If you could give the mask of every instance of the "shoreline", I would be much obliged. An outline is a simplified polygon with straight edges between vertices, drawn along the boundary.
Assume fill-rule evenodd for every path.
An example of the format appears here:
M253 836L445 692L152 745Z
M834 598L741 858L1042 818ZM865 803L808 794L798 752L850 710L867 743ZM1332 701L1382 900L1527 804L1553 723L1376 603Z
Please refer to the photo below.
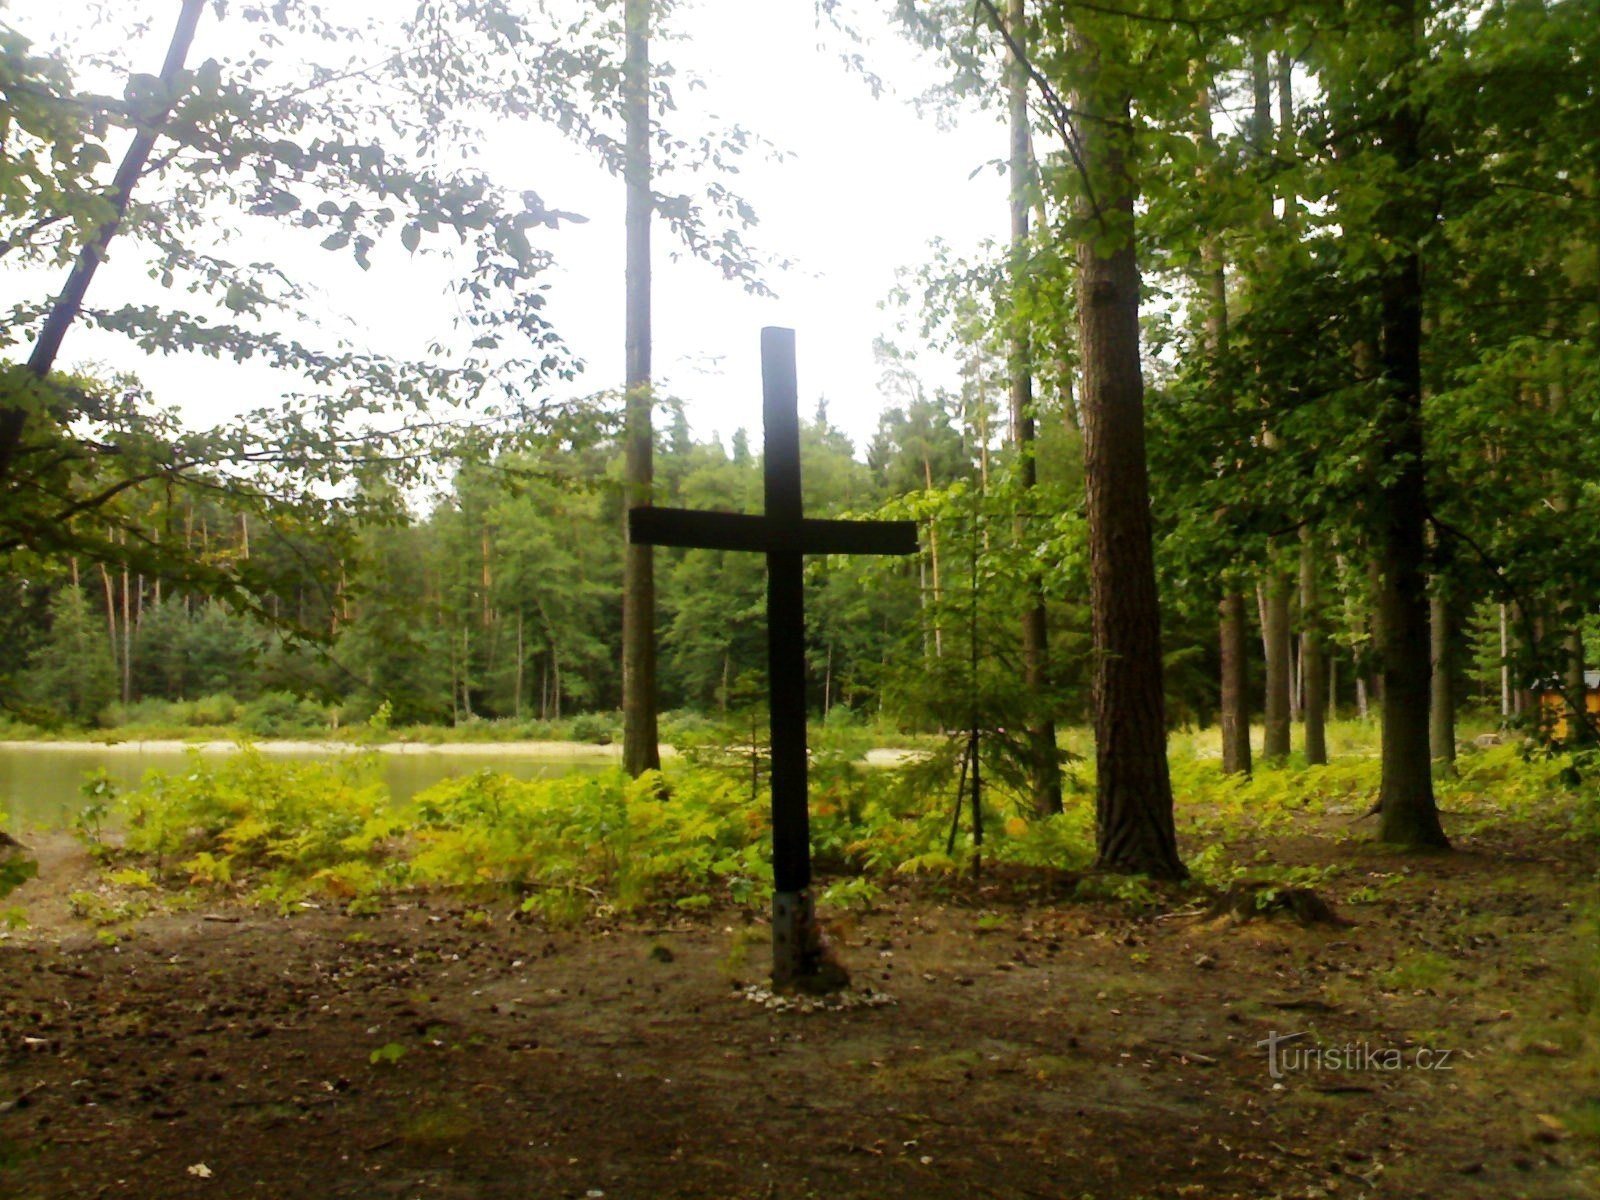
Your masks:
M264 754L309 756L374 752L388 756L442 756L500 758L562 762L621 762L621 744L605 745L567 741L444 742L440 743L400 742L366 744L308 739L266 739L244 743L232 740L189 741L174 739L101 741L0 740L0 750L46 753L86 752L123 755L180 754L192 750L215 755L236 753L245 745ZM859 760L872 767L896 767L926 752L915 748L879 747L867 750ZM659 753L664 762L682 757L673 745L661 744Z
M310 739L261 739L244 743L234 740L191 741L172 739L115 741L66 741L32 740L0 741L0 748L36 752L90 751L96 753L135 754L174 754L194 750L208 754L234 754L246 745L265 754L304 755L376 752L388 755L470 755L558 760L621 761L621 746L567 741L455 742L438 743L396 742L369 744ZM678 754L672 746L661 746L662 758L674 758Z

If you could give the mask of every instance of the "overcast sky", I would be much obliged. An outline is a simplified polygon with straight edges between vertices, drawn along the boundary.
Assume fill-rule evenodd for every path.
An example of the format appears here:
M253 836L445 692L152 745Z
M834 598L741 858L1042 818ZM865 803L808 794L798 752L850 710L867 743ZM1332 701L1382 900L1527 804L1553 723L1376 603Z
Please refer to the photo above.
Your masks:
M891 331L895 315L879 310L899 268L917 266L936 236L964 251L1005 234L1005 180L984 165L1004 153L1004 133L993 114L971 113L942 129L909 104L938 74L884 24L869 28L865 55L895 93L878 99L839 63L837 36L817 30L812 0L693 0L674 21L691 39L658 46L657 53L707 81L694 101L765 138L789 155L782 161L749 161L734 184L761 216L750 242L796 264L769 277L777 299L752 298L706 263L671 261L672 240L658 228L655 250L655 360L658 385L686 401L691 424L700 435L759 425L758 330L779 323L797 328L802 406L807 415L824 394L832 417L863 447L882 407L872 353L873 337ZM549 205L589 217L544 241L558 258L548 316L588 369L570 390L585 393L621 386L623 337L623 196L621 184L549 130L526 124L498 129L483 148L482 165L511 186L536 190ZM403 260L362 275L325 254L305 257L331 319L378 349L403 350L441 332L456 309L439 294L437 271ZM75 328L63 347L63 365L95 361L136 369L166 402L180 404L197 422L227 414L298 386L258 371L178 355L147 360L90 331ZM43 42L88 31L103 44L107 26L93 27L95 10L123 19L154 13L151 36L129 49L142 70L156 70L169 33L173 1L15 0L3 10L5 21ZM126 255L97 276L91 303L113 304L150 287ZM234 21L219 27L208 12L190 60L239 51L249 28ZM18 288L59 288L60 280L0 276L0 300L21 299Z

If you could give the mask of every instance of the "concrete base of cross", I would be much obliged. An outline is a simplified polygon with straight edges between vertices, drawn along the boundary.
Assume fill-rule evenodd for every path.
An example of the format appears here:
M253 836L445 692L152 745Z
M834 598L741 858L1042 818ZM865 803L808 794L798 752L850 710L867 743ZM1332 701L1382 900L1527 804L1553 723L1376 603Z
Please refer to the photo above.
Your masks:
M795 892L774 892L772 922L773 992L802 992L810 994L823 994L847 989L850 983L849 974L833 955L822 936L815 917L813 898L809 890Z

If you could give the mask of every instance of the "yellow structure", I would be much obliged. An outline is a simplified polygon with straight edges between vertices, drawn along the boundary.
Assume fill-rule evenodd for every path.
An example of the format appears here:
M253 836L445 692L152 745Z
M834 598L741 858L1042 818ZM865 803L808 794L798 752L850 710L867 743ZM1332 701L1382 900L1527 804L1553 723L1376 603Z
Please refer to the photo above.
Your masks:
M1539 694L1541 710L1541 726L1549 731L1550 739L1556 742L1564 742L1568 735L1566 701L1560 689L1547 688ZM1586 711L1593 717L1600 718L1600 671L1586 671L1584 675Z

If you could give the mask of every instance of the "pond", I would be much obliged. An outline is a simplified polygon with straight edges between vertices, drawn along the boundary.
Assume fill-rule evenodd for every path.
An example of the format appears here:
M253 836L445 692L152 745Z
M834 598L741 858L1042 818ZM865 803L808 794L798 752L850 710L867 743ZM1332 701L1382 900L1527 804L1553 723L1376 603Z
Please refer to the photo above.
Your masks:
M188 751L175 742L112 746L77 743L0 743L0 808L12 830L64 828L85 803L80 790L86 772L104 769L120 787L134 787L149 770L175 771L184 767ZM556 777L576 772L603 772L616 764L616 756L602 747L575 747L565 744L522 743L495 745L394 746L379 748L383 776L394 798L403 801L440 780L488 768L525 779ZM259 748L274 758L310 760L349 752L345 749L309 743L280 744L265 743ZM211 743L201 749L208 756L234 752L228 744Z

